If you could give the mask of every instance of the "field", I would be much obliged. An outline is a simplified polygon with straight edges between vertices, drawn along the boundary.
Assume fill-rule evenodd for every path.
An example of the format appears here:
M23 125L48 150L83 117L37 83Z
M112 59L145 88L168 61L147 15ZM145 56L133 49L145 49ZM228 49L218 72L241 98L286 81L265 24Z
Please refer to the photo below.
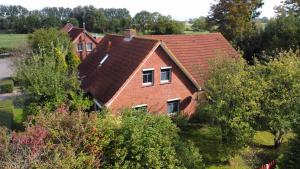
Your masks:
M23 44L25 44L26 43L28 38L28 34L0 34L0 48L17 48Z

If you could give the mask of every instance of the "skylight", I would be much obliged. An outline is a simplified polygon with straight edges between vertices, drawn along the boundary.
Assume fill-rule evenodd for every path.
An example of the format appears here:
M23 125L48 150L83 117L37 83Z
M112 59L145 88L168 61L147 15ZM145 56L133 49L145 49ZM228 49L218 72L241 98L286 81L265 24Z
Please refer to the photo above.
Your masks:
M101 65L106 61L109 56L109 54L106 54L104 58L100 61L99 66L103 66Z

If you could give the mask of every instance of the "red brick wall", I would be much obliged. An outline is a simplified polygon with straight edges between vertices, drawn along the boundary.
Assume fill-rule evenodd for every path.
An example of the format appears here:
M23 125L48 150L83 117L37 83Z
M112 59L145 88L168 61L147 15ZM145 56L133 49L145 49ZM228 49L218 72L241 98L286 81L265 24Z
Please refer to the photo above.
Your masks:
M80 59L80 60L84 60L91 51L86 51L86 46L84 46L88 43L92 43L93 45L93 49L95 48L97 44L87 36L84 36L84 33L81 33L80 36L79 36L73 41L74 47L76 53ZM83 45L83 51L81 52L77 51L77 45L78 43L82 43Z
M109 107L113 112L119 112L122 108L131 107L135 105L146 104L148 105L148 109L152 112L167 113L167 100L178 98L180 98L180 108L186 115L190 115L194 112L196 105L196 89L183 73L167 55L163 50L159 47L154 53L146 62L138 72L132 79L120 94L111 104ZM142 86L142 69L154 68L154 85L146 87ZM160 84L160 73L161 67L165 67L170 65L172 68L172 72L171 83L167 84Z

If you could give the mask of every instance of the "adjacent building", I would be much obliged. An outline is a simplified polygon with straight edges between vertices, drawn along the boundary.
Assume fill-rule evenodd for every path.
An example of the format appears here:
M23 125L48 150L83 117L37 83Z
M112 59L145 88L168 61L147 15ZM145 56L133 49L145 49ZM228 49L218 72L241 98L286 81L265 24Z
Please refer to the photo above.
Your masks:
M74 45L76 53L80 59L80 60L84 60L87 56L88 55L95 49L97 45L101 40L101 38L97 38L93 37L90 33L85 30L85 28L80 28L76 27L69 23L67 23L61 30L67 32L70 37L72 42Z

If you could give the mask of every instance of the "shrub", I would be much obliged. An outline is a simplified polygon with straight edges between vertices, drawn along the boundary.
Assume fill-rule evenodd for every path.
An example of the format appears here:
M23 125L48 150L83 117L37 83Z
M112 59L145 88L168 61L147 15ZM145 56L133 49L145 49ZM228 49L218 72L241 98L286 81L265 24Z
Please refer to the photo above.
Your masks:
M0 83L0 93L9 93L13 92L13 89L14 85L13 80L9 79L4 79L6 80L2 80Z
M146 113L135 111L124 111L121 116L115 116L109 113L101 114L95 113L69 112L67 107L63 106L53 113L41 113L34 117L28 120L26 130L22 133L13 133L10 143L1 138L3 137L7 138L4 133L0 132L0 141L7 143L0 148L0 164L6 168L13 166L29 168L202 168L202 159L198 151L191 142L183 142L179 139L178 130L168 116L158 115L151 115Z

